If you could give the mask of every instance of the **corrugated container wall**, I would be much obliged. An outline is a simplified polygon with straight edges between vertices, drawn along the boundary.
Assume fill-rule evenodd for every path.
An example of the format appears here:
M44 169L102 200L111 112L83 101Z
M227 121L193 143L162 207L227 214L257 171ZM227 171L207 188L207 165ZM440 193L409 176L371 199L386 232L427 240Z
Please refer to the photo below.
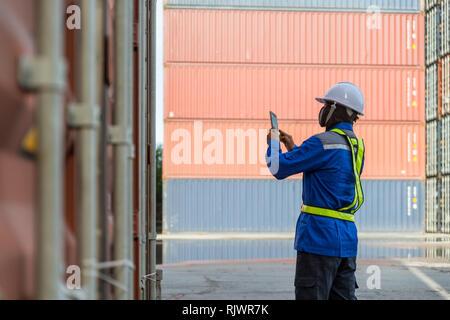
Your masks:
M426 41L425 45L426 49L426 65L429 65L435 62L440 56L440 21L441 17L440 16L440 5L434 7L428 12L426 14Z
M163 174L164 179L173 178L272 178L266 166L265 155L267 148L266 138L269 121L193 121L170 120L165 122L165 140ZM364 171L362 175L362 179L425 179L425 129L423 124L407 123L360 123L355 128L355 133L359 136L364 138L366 150ZM280 129L290 133L298 145L309 137L323 131L315 121L305 122L281 121L279 125Z
M426 81L427 91L426 105L427 115L427 143L426 162L428 178L426 182L426 230L430 232L439 232L450 233L449 202L449 190L450 156L449 152L450 146L450 58L450 0L426 1L426 28L427 40L426 45L427 77Z
M450 21L449 19L450 15L450 11L449 0L441 0L441 52L441 56L443 56L449 53L450 53Z
M163 264L176 264L181 263L185 266L186 262L197 261L208 261L227 260L228 262L239 260L251 260L282 259L285 263L289 259L294 262L297 254L293 247L291 239L253 239L247 240L223 239L203 240L205 239L175 240L163 241L162 246ZM387 246L383 240L358 243L358 258L363 259L411 258L432 257L434 260L441 259L447 262L450 257L450 249L437 248L431 245L423 247L395 247ZM426 238L427 244L431 241Z
M422 231L424 226L425 185L425 120L434 119L438 103L434 94L440 90L434 83L435 71L427 71L425 81L425 17L421 10L421 1L355 1L323 0L314 1L216 0L166 0L165 21L165 144L163 158L164 198L164 232L192 231L215 232L255 232L294 231L301 204L302 181L300 175L281 182L275 180L268 171L265 160L269 110L274 111L280 120L280 128L292 134L297 145L310 136L324 131L316 124L320 106L313 98L321 96L334 84L341 81L352 81L362 88L366 99L365 115L355 126L356 134L365 140L366 158L362 177L366 200L356 217L359 231ZM432 39L427 33L427 42L438 43L437 29ZM425 97L436 104L425 110ZM427 50L426 59L436 59Z
M429 66L426 70L426 120L428 121L437 119L438 113L438 94L439 90L438 85L438 66L436 63ZM447 80L442 79L443 83ZM442 69L444 72L444 67Z
M445 116L441 121L442 129L441 127L442 133L441 143L442 157L441 170L442 174L450 174L450 116Z
M430 177L438 175L439 155L438 125L438 121L432 121L427 124L426 129L426 175Z
M383 12L410 12L419 13L421 9L421 1L419 0L326 0L281 0L277 1L269 0L166 0L166 8L181 8L216 9L234 9L257 10L295 10L306 11L310 10L315 11L346 11Z
M442 184L442 196L443 200L442 211L442 232L449 233L450 233L450 176L446 175L448 176L443 177Z
M165 10L165 24L170 27L165 33L165 60L168 64L172 62L229 63L301 64L324 64L424 66L424 17L420 14L395 14L383 13L375 15L363 13L255 11L201 10Z
M450 114L450 56L445 56L447 57L442 58L442 84L441 82L442 90L442 110L441 108L442 115L445 115ZM436 102L438 94L436 91ZM431 107L434 108L434 105ZM428 70L427 68L427 72L428 74ZM437 82L436 80L436 84L437 86Z
M440 230L440 220L438 215L439 213L439 203L438 199L439 195L439 187L437 178L428 178L426 181L426 201L425 208L426 206L425 223L425 230L428 232L436 232Z
M441 1L439 0L425 0L425 8L427 11L431 9L433 7Z
M351 81L360 86L364 93L366 102L364 121L424 121L425 113L425 72L418 69L339 66L322 65L318 66L263 66L247 65L243 66L219 65L192 65L168 64L165 73L165 118L192 119L267 119L270 110L276 113L279 119L302 120L316 120L321 106L314 98L323 96L330 87L340 81Z
M274 180L218 179L172 179L165 182L164 191L165 202L163 227L166 232L178 232L183 231L200 232L294 232L301 205L302 183L300 179L281 182ZM424 183L416 180L363 180L362 185L365 192L365 203L355 216L358 231L423 231L424 203Z

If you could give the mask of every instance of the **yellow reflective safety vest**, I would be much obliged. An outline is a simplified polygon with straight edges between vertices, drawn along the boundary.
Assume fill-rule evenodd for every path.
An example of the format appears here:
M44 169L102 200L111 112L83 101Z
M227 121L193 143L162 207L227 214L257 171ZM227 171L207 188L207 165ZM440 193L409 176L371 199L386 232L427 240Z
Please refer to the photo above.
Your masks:
M339 129L332 129L331 131L345 137L350 147L350 151L352 156L352 166L355 179L355 195L354 199L350 205L336 210L311 206L303 204L301 211L306 213L350 221L354 222L354 213L358 211L364 201L364 197L360 179L361 172L364 153L364 144L362 139L354 138L349 137L345 132Z

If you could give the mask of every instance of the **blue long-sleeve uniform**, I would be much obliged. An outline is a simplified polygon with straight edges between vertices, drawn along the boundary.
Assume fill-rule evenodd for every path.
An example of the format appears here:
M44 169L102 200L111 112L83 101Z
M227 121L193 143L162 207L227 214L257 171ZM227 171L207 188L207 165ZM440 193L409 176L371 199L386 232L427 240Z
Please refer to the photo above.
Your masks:
M351 153L345 138L333 132L328 131L311 137L300 146L296 146L291 152L282 153L279 142L275 140L270 141L266 157L270 171L277 167L276 172L272 172L275 178L281 180L293 175L303 172L303 192L302 199L304 204L312 206L337 210L348 206L353 202L355 195L355 178L353 172ZM297 250L315 254L338 257L355 257L357 253L357 247L358 243L356 226L353 222L322 216L308 214L301 212L297 222L294 248ZM333 127L345 131L349 136L354 137L352 123L340 123ZM278 150L278 166L272 167L271 149Z

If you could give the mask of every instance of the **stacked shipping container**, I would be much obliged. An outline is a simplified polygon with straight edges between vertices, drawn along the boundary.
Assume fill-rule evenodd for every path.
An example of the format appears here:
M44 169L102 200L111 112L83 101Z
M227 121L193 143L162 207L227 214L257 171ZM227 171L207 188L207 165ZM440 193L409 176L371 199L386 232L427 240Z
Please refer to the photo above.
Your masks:
M301 184L298 177L283 182L275 181L269 174L265 164L266 139L269 109L278 115L281 128L293 135L297 144L322 130L316 120L321 106L313 98L326 94L326 90L338 81L352 81L362 88L366 98L366 116L354 127L357 135L364 138L367 150L364 175L366 203L357 215L357 224L361 231L401 231L423 230L425 161L425 125L424 18L420 11L420 1L380 1L378 7L369 5L374 1L266 1L224 0L218 1L168 0L165 11L165 142L163 159L164 195L164 232L193 231L293 231L301 204ZM279 212L287 216L280 219Z
M450 10L450 0L426 1L426 66L426 118L427 122L426 131L427 148L426 155L427 180L426 187L426 231L431 232L441 232L450 233L449 183L450 165L449 148L450 124Z

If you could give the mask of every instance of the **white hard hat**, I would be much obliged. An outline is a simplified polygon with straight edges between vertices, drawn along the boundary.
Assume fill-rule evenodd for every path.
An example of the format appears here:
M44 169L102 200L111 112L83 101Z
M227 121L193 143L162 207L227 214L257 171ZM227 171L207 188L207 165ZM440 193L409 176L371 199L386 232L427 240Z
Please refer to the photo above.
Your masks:
M358 114L363 115L364 105L364 97L362 91L354 84L350 82L339 82L338 84L329 89L323 98L316 98L316 100L322 103L331 102L335 102L357 112Z

